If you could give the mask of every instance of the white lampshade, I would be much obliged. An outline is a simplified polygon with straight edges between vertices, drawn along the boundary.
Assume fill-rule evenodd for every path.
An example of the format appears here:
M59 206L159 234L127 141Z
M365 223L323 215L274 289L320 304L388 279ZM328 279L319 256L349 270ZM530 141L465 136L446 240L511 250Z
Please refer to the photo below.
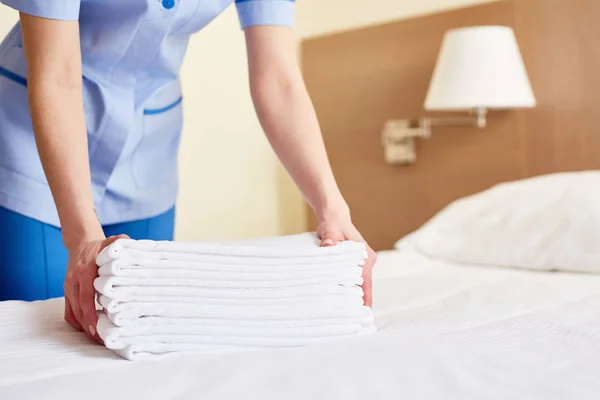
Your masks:
M425 104L426 110L460 110L478 108L503 109L535 106L536 102L518 46L513 30L509 27L497 26L481 26L449 30L445 35L429 88Z

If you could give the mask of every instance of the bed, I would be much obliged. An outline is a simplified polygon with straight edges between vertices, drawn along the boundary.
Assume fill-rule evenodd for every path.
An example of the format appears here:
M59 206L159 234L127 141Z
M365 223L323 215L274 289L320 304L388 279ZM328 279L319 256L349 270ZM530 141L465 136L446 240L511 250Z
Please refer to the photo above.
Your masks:
M62 319L63 299L31 303L1 302L2 327L0 331L0 399L112 399L180 400L195 399L399 399L598 399L600 385L600 275L546 273L463 265L433 260L412 251L380 251L375 277L376 321L379 331L371 336L303 348L235 354L224 356L175 356L156 361L135 363L123 360L74 331Z
M416 231L398 241L394 250L381 251L374 272L374 308L378 333L306 347L219 355L178 355L145 362L127 362L73 330L62 319L63 299L30 303L0 302L0 399L146 399L176 400L200 399L485 399L597 399L600 388L600 253L597 244L600 240L600 170L569 174L559 174L500 185L452 203Z
M509 0L306 40L302 52L306 82L318 112L335 175L352 209L354 221L376 250L393 249L381 251L374 273L374 307L378 332L368 336L306 347L222 355L182 355L144 362L127 362L73 330L62 319L63 299L30 303L0 302L0 400L78 399L95 400L287 399L436 399L540 399L544 400L600 398L600 206L600 183L596 172L595 181L544 193L535 186L520 196L512 192L476 208L468 199L454 204L462 213L442 213L428 220L448 203L476 193L498 183L551 172L600 168L600 146L598 101L597 46L597 3L565 0ZM508 25L514 27L540 107L532 110L492 114L485 132L458 128L438 129L432 140L420 142L418 163L405 169L386 166L379 140L382 123L389 118L419 116L443 33L453 27L486 24ZM540 202L541 193L553 195L553 202Z

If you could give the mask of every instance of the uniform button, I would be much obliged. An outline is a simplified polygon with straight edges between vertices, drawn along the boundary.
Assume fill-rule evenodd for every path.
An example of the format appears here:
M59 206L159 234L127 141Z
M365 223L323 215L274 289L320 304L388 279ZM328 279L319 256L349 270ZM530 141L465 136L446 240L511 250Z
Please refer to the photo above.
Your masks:
M162 0L162 4L165 9L172 9L175 5L175 0Z

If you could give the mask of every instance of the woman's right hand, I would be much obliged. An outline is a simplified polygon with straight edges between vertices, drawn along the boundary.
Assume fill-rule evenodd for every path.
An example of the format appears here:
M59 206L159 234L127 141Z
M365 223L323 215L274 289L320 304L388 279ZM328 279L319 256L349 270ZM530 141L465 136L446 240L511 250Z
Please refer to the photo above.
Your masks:
M65 320L76 329L87 333L91 338L100 343L101 340L96 331L96 327L98 319L96 314L95 291L93 284L95 279L98 275L96 261L97 255L106 247L118 239L123 238L129 238L125 235L120 235L107 238L101 237L96 240L86 240L75 246L68 248L69 252L68 266L64 284L65 306Z

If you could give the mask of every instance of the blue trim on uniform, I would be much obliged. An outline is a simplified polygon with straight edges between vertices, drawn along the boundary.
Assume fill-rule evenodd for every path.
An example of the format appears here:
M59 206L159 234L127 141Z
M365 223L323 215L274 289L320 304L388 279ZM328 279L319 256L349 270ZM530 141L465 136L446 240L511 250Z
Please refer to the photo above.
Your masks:
M0 76L3 76L10 80L11 80L23 86L27 87L27 80L23 77L16 74L2 67L0 67Z
M29 301L60 297L64 295L63 284L67 269L68 253L62 242L62 234L60 228L49 225L9 210L0 206L0 301L13 300ZM175 206L169 210L155 217L135 221L103 226L104 233L107 237L112 235L125 234L133 239L144 240L173 240L175 221Z
M157 109L145 109L143 113L145 114L143 115L154 115L166 112L175 107L179 105L182 101L182 97L179 97L176 101L169 105L165 107Z

